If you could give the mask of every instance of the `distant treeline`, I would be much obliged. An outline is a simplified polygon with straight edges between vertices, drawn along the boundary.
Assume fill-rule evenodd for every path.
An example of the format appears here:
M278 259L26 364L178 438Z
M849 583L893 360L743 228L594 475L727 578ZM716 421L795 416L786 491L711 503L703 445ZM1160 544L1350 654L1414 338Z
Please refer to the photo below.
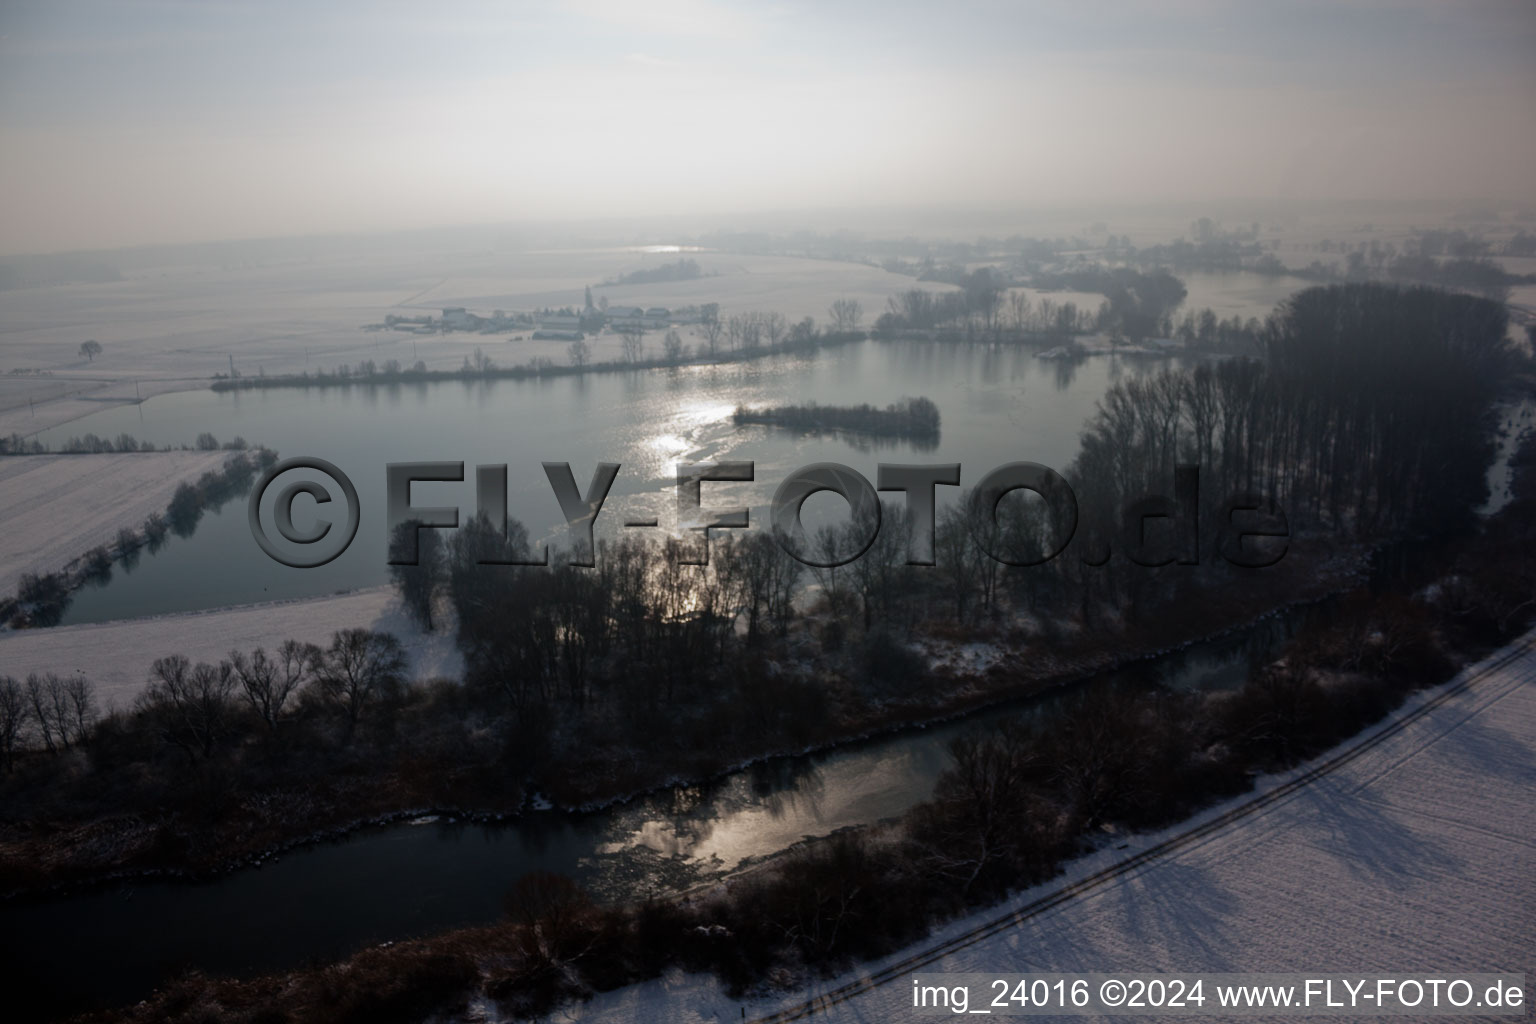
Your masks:
M1047 295L1034 299L1022 289L1007 290L972 275L965 291L939 292L911 287L888 300L887 311L877 319L875 336L907 337L916 332L935 340L1073 347L1074 336L1096 332L1107 333L1112 341L1138 342L1157 337L1175 338L1195 350L1253 356L1260 354L1262 322L1255 318L1218 318L1213 310L1187 311L1177 323L1173 317L1186 294L1183 282L1163 269L1150 272L1090 265L1068 273L1039 275L1034 282L1039 287L1099 292L1107 297L1096 309L1085 308L1072 301L1058 301Z
M602 281L602 286L611 286L666 283L698 279L706 275L696 260L685 258L650 268L640 269Z
M954 268L1008 254L1031 259L1050 259L1091 248L1094 242L1082 237L1033 238L1017 234L1001 238L984 236L973 241L862 238L845 233L821 235L806 230L783 236L759 232L723 231L700 236L699 243L711 249L728 252L786 256L860 263L907 276L937 280Z
M1488 256L1500 249L1506 257L1536 254L1536 237L1520 232L1501 247L1460 231L1422 231L1400 246L1375 240L1352 245L1325 240L1317 246L1321 252L1344 254L1343 265L1315 260L1305 266L1289 266L1261 243L1240 235L1213 235L1194 242L1183 240L1123 252L1119 256L1138 265L1197 271L1244 271L1261 274L1294 276L1317 282L1387 280L1409 284L1422 284L1471 293L1499 301L1507 300L1511 286L1536 282L1536 275L1512 274Z
M121 280L121 274L117 266L96 254L67 253L13 257L0 263L0 291L29 287L78 283L103 283Z
M1388 266L1388 275L1394 280L1431 285L1480 295L1498 301L1507 301L1512 285L1536 282L1536 275L1520 275L1508 273L1498 264L1487 258L1460 258L1441 260L1426 256L1403 255Z
M699 363L723 363L745 361L773 354L807 351L865 340L868 335L862 331L821 331L809 317L789 327L776 341L761 341L762 335L752 330L739 339L722 324L719 334L696 351L680 344L664 345L661 357L647 357L638 349L630 359L589 362L590 348L584 341L572 342L569 364L561 364L547 357L535 357L522 365L502 366L480 351L457 370L429 370L419 361L413 369L395 368L388 363L378 367L369 359L354 366L342 365L331 371L290 375L233 378L217 377L210 386L216 391L298 387L333 387L422 384L459 380L531 379L676 367Z
M1035 286L1097 293L1105 296L1106 304L1100 308L1096 318L1096 328L1137 340L1155 336L1168 336L1171 332L1168 328L1170 317L1188 295L1184 283L1167 270L1159 268L1146 273L1129 267L1108 268L1095 264L1065 272L1035 275Z
M879 436L937 440L940 428L940 415L937 406L925 397L906 397L881 409L867 404L856 406L831 406L814 403L764 408L737 407L733 419L738 424L766 424L804 431L843 431Z
M1287 301L1265 330L1265 361L1236 359L1119 382L1108 390L1082 436L1081 451L1067 473L1084 513L1070 542L1086 551L1131 543L1120 534L1119 512L1147 493L1168 493L1178 465L1199 465L1199 507L1208 515L1228 495L1246 491L1268 496L1285 513L1291 534L1351 538L1373 546L1406 538L1452 535L1470 528L1487 494L1486 472L1494 453L1492 408L1523 361L1506 340L1507 312L1494 301L1425 288L1402 289L1377 283L1310 288ZM1172 579L1147 576L1112 560L1093 580L1115 607L1133 609L1174 599ZM1067 558L1030 570L1043 592L1035 607L1048 606L1045 594L1074 595L1076 579ZM1207 576L1210 568L1202 562L1195 577Z

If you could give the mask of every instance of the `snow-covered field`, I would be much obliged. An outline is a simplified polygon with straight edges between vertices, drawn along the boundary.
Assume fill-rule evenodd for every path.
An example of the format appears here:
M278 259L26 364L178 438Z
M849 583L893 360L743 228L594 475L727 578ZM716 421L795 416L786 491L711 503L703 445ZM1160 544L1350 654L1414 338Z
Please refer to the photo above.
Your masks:
M21 575L28 572L54 572L98 545L114 543L120 528L139 529L150 512L164 512L177 485L221 466L230 453L218 451L169 451L144 453L19 456L0 458L0 583L0 595L14 595Z
M677 253L651 253L621 248L526 251L512 247L478 252L400 245L333 252L311 259L268 259L224 266L128 266L120 282L23 288L6 292L0 320L0 434L29 434L99 411L103 402L206 386L216 373L251 375L326 371L367 360L413 365L419 358L431 369L456 369L479 348L500 365L521 365L538 356L568 363L567 342L511 340L518 333L426 335L362 329L390 314L415 315L457 305L482 313L582 305L586 285L614 304L676 307L717 301L723 316L751 311L779 312L793 321L809 315L824 323L832 300L857 298L871 324L891 295L914 285L913 279L861 264L770 256L690 252L708 276L671 284L602 286L602 281L679 259ZM594 360L619 359L621 339L611 332L593 340ZM98 340L103 350L91 361L78 354L83 340ZM661 335L646 336L651 354L659 354Z
M537 356L567 363L567 344L505 333L428 335L362 330L392 314L413 315L459 305L481 313L581 306L585 288L614 304L675 307L716 302L724 316L750 311L779 312L794 322L808 315L823 323L835 298L858 299L870 326L895 293L917 286L937 291L950 288L854 262L707 251L682 253L646 251L646 247L542 248L512 237L297 240L251 247L236 243L197 257L175 250L101 254L122 267L122 281L41 286L6 291L0 319L0 434L29 434L88 415L104 403L205 386L213 375L233 371L246 375L326 371L368 359L454 370L479 347L500 365L520 365ZM1303 283L1294 279L1188 273L1188 309L1212 306L1221 315L1261 316ZM1356 244L1369 239L1402 242L1410 234L1406 223L1374 226L1329 223L1276 228L1288 263L1337 259L1315 247L1325 237ZM706 276L694 280L651 284L603 285L622 275L684 257L696 260ZM1135 236L1138 245L1165 242L1187 230L1182 222L1110 225ZM612 331L590 340L597 360L618 359L620 339ZM1096 294L1057 292L1046 297L1093 311L1104 298ZM83 340L99 341L103 351L90 361L78 354ZM1516 290L1515 301L1536 304L1536 285ZM659 350L661 336L646 338L652 354Z
M1536 651L1525 652L1335 771L1312 780L1265 807L1042 912L1024 915L988 937L911 970L938 972L1525 972L1529 1005L1536 963ZM1164 832L1110 837L1100 852L1075 862L1064 877L1022 893L1008 904L954 922L911 951L778 999L732 1000L711 977L673 976L600 996L569 1016L583 1021L688 1022L749 1020L801 1005L809 997L833 995L810 1019L833 1022L916 1020L906 968L889 983L840 1002L837 988L968 932L1254 799L1250 794ZM1386 729L1451 686L1422 694L1376 730ZM1307 770L1261 780L1260 792L1274 791Z
M325 645L334 630L364 626L395 634L405 646L413 678L462 677L463 664L453 643L452 629L444 628L430 635L422 633L404 612L390 587L379 587L313 599L269 603L139 619L0 633L0 673L21 677L31 672L81 673L93 682L101 707L126 709L146 683L147 672L155 658L181 652L194 661L218 662L233 649L247 651L259 645L271 650L288 638Z

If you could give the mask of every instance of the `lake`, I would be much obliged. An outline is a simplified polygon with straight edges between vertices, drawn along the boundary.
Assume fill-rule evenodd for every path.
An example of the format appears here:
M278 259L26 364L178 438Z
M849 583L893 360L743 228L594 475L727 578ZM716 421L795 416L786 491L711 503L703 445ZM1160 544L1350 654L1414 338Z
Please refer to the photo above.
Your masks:
M868 341L802 355L779 355L742 363L533 379L218 392L200 390L157 397L140 405L114 408L39 435L55 449L71 436L92 432L108 438L124 432L159 445L191 443L204 430L226 441L237 435L277 450L284 457L314 455L334 463L355 482L362 507L359 534L345 554L319 569L292 569L265 557L251 537L243 498L205 516L190 539L173 538L162 551L76 594L63 622L82 623L323 594L386 582L385 464L410 461L464 461L465 482L416 484L415 505L457 505L464 517L473 513L476 464L508 465L508 509L541 542L564 543L564 520L540 465L543 461L568 461L583 491L598 461L618 462L622 467L597 524L611 536L627 518L656 517L663 532L676 523L675 466L680 462L750 459L756 467L753 483L705 484L705 505L750 505L754 530L762 528L773 491L791 471L819 460L848 464L874 482L879 462L961 463L963 487L1005 462L1029 460L1064 470L1077 452L1081 428L1112 381L1180 364L1180 359L1125 355L1070 362L1039 359L1023 348ZM730 417L738 404L885 404L921 394L939 405L942 424L938 444L837 436L807 436L764 426L735 426ZM808 525L847 515L842 500L824 493L806 503ZM304 529L317 516L313 500L302 496L295 504L295 524ZM956 500L958 488L939 488L941 504Z

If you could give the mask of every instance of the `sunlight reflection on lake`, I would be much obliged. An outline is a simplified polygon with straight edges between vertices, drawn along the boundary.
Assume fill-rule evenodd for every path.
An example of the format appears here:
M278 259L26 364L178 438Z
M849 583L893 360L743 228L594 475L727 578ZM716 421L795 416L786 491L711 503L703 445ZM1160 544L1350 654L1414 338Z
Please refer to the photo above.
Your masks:
M294 570L267 559L252 541L241 500L204 519L191 539L178 539L105 585L78 592L63 621L78 623L324 594L385 583L384 465L395 461L464 461L465 483L418 485L418 501L473 509L473 465L508 463L508 511L526 525L535 543L564 543L564 521L539 463L567 460L583 486L599 460L623 466L597 524L599 535L612 537L625 518L657 518L661 534L676 527L676 464L687 461L752 460L756 467L754 482L709 484L706 505L748 505L754 527L763 524L774 489L789 473L814 461L844 462L874 481L878 462L960 461L964 485L1004 462L1029 460L1064 469L1077 452L1079 433L1109 383L1179 364L1177 359L1099 356L1076 363L1037 359L1031 349L871 341L800 355L780 355L742 363L554 378L170 394L131 408L112 408L41 435L52 446L89 431L105 437L127 432L158 445L189 443L205 430L223 439L239 435L290 456L311 455L329 460L351 476L365 505L357 539L339 559L315 570ZM806 434L731 421L736 406L800 403L887 405L904 396L929 396L941 410L941 436L937 447L836 433ZM958 489L940 488L940 505L957 500Z

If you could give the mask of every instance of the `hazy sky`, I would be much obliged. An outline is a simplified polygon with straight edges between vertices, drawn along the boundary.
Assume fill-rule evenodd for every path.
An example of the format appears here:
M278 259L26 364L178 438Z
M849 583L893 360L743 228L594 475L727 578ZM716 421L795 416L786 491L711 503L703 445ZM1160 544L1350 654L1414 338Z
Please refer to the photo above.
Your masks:
M986 0L727 3L710 0L574 0L564 3L406 3L0 2L0 240L14 251L511 220L853 205L1114 203L1215 198L1491 198L1536 205L1536 4L1529 0L1337 0L1235 3L1195 0L992 2Z

